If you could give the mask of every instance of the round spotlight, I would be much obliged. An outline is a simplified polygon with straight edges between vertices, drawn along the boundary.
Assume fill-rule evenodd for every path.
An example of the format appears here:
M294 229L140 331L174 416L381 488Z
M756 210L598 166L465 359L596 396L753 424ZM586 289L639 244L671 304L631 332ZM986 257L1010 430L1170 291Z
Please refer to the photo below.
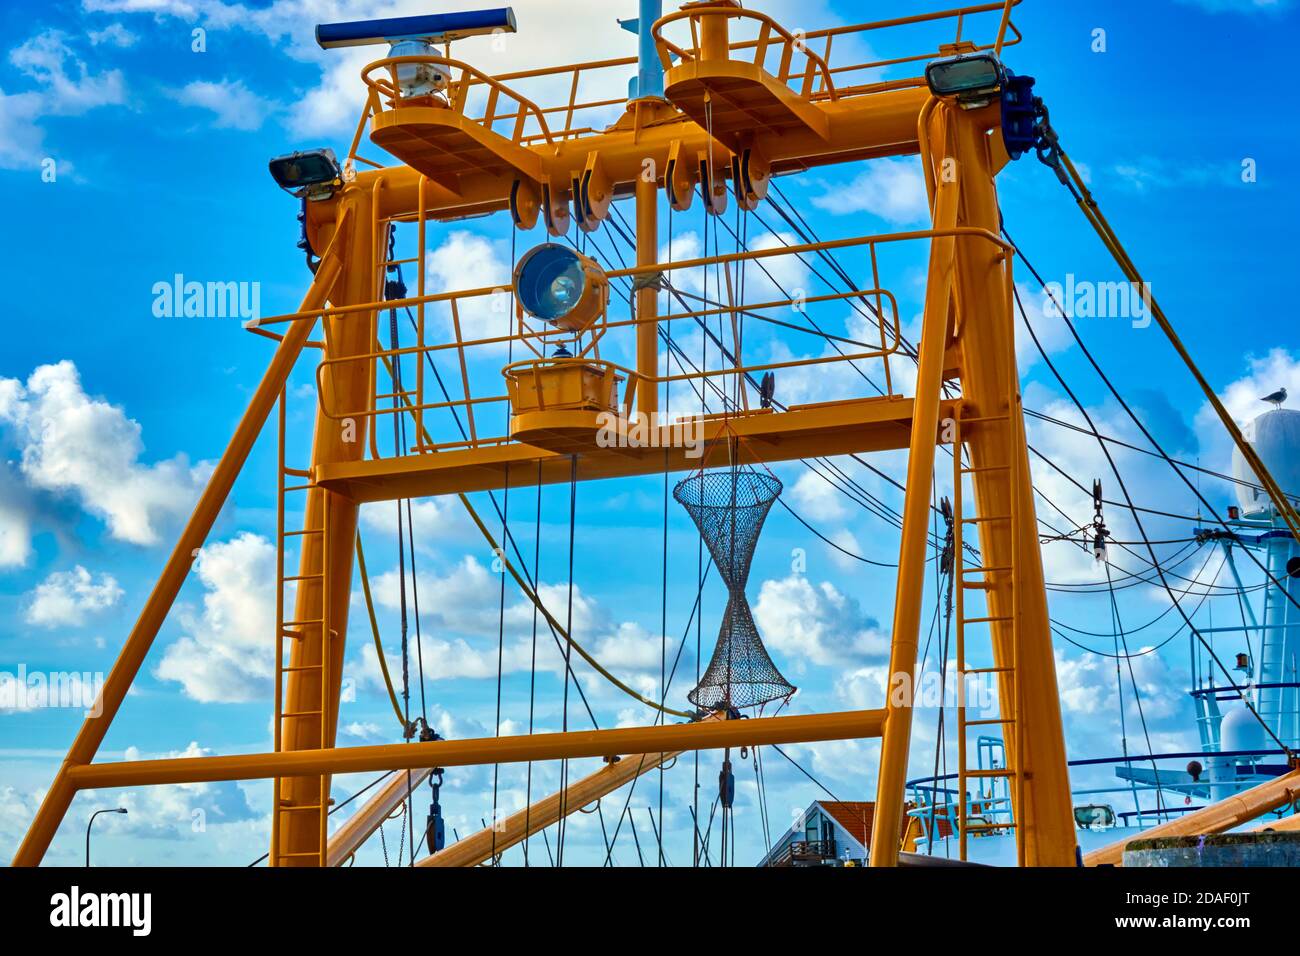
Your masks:
M530 250L520 261L515 272L515 288L521 307L530 315L568 331L579 332L591 326L601 314L608 298L608 280L600 266L593 260L559 244L547 243Z

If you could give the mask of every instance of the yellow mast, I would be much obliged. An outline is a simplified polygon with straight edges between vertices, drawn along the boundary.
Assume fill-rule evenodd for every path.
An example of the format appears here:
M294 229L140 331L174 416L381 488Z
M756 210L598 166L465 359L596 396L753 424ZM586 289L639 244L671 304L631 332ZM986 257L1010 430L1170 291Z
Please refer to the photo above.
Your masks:
M13 862L38 864L77 789L194 780L277 778L272 865L324 865L330 776L342 772L685 750L883 735L873 864L897 863L911 722L911 702L890 700L888 711L711 722L518 738L351 748L334 747L359 502L502 486L508 471L512 484L567 480L569 456L578 454L580 480L696 466L681 455L638 456L596 446L591 408L541 408L526 431L517 408L513 436L395 451L380 457L374 437L382 408L377 369L395 356L376 347L375 314L382 307L387 223L442 219L509 208L522 228L543 217L553 234L567 229L571 204L587 228L599 228L615 193L631 190L637 201L637 266L620 274L636 281L636 369L588 360L627 377L640 412L657 411L657 387L676 378L659 372L656 272L691 264L657 264L659 188L681 209L703 181L711 213L726 207L719 185L729 170L747 203L761 201L769 174L853 160L921 152L934 184L932 230L811 245L811 251L858 244L872 253L893 242L929 240L932 251L916 393L737 416L724 427L746 438L736 453L753 462L909 447L910 458L891 660L893 677L914 681L931 483L937 445L951 422L969 451L978 525L993 649L1002 694L1009 776L1015 779L1016 828L1024 863L1069 865L1076 851L1014 358L1008 249L1000 238L994 177L1003 164L996 107L973 111L933 100L921 79L837 87L831 41L874 24L794 36L764 15L726 0L705 0L662 18L653 29L665 68L665 104L634 100L623 120L604 132L550 130L546 112L495 79L445 57L422 58L454 75L443 103L403 98L395 70L410 59L377 61L364 71L369 97L348 164L368 120L373 140L411 165L361 172L326 200L308 204L307 230L314 247L328 249L300 312L262 325L288 324L276 356L105 686L103 717L86 723ZM300 474L308 497L304 527L280 534L300 538L300 568L279 584L297 583L295 609L280 608L277 642L288 641L287 665L277 649L277 728L274 754L94 765L96 751L274 403L318 316L324 326L312 463L300 472L281 467L281 480ZM890 25L952 21L997 14L998 34L983 50L1015 42L1011 13L1018 0L891 20ZM431 303L456 304L491 291L424 295L407 303L421 310L417 364L426 352L449 348L462 357L473 342L425 342L424 309ZM418 420L439 402L424 397L423 374L398 404ZM880 350L850 357L884 362L898 351L882 320ZM675 24L687 24L698 46L675 46L662 32ZM728 27L741 20L758 29L758 40L731 43ZM700 372L736 376L825 359ZM489 93L483 118L465 114L472 88ZM582 72L609 62L562 68L577 90ZM463 407L473 426L476 403L466 379ZM883 301L889 293L880 287L850 293ZM714 258L712 262L758 259L769 252ZM945 397L944 384L958 382L963 398ZM546 344L520 327L518 342ZM709 313L700 309L671 316L689 320Z

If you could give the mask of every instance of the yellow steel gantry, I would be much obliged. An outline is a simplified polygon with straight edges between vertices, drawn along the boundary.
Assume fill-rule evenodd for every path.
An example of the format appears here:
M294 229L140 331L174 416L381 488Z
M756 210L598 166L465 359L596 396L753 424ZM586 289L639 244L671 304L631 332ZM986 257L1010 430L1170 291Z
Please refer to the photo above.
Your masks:
M511 340L534 350L541 375L548 333L520 325L513 335L471 341L462 335L461 311L496 290L427 294L422 266L416 296L385 302L388 224L414 221L423 251L426 223L507 209L521 229L543 222L552 234L601 228L616 195L635 195L637 265L609 275L634 280L636 310L628 322L606 321L600 335L630 328L635 340L635 369L580 355L594 375L627 381L617 408L624 428L636 412L654 412L664 383L835 361L877 361L885 370L888 394L779 409L743 409L701 422L707 442L729 432L728 454L753 462L907 448L909 460L890 666L894 681L915 679L935 448L953 438L958 479L973 488L974 512L957 520L977 529L983 566L960 575L963 591L983 592L988 608L958 622L988 630L1000 697L1021 862L1031 865L1073 865L1076 843L1014 351L1011 248L1001 239L995 177L1007 162L997 101L978 109L932 96L922 78L879 81L879 69L1018 43L1009 0L796 36L732 0L703 0L662 18L653 29L665 71L665 97L630 100L620 121L602 132L580 126L582 111L624 101L577 102L580 80L592 71L636 62L615 60L492 78L447 57L381 59L364 70L368 101L349 152L345 181L330 199L307 203L306 232L321 261L299 311L260 322L257 331L278 341L272 362L104 685L101 714L82 727L15 857L15 865L38 865L78 789L272 777L276 783L270 863L287 866L328 864L329 778L337 773L640 754L868 737L883 738L871 864L897 864L912 717L910 697L891 698L884 711L666 724L641 728L354 748L335 747L358 509L365 502L563 481L633 475L699 466L663 439L648 453L596 443L597 410L585 407L515 411L508 435L485 436L478 409L507 395L473 396L466 371L466 351ZM308 495L303 528L280 530L275 751L262 754L96 764L97 751L260 432L283 395L290 371L306 347L323 352L311 462L296 470L280 460L280 488ZM768 256L851 247L871 256L873 286L837 296L876 302L881 341L848 356L764 365L729 364L673 377L661 371L660 324L719 314L709 309L660 314L656 275L706 264L727 270ZM934 218L929 230L669 263L658 262L658 192L677 210L699 195L715 215L732 199L747 209L763 202L771 175L855 160L920 153ZM889 364L901 339L877 265L878 251L908 241L930 244L930 265L915 395L898 394ZM834 41L919 25L956 27L951 42L882 63L837 62ZM426 398L422 358L439 352L460 361L464 398ZM405 97L395 71L413 59L434 64L453 78L441 96ZM408 306L417 314L416 345L385 350L377 341L377 311ZM379 415L409 415L416 422L416 445L383 456L375 439ZM543 109L512 90L511 83L572 76L568 104ZM424 420L449 407L464 411L471 433L461 441L434 442ZM381 394L382 370L411 354L420 368L415 381ZM384 168L356 152L368 123L372 139L408 165ZM429 332L426 311L449 309L454 336ZM995 26L982 44L966 36L982 16ZM299 571L285 574L288 540L296 539ZM319 321L324 339L308 340Z

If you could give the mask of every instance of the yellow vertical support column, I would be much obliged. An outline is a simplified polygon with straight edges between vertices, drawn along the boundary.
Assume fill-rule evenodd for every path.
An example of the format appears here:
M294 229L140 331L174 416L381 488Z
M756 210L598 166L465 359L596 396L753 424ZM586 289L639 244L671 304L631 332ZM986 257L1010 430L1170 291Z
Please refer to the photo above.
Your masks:
M651 287L638 290L636 301L637 335L637 371L640 378L636 387L637 409L648 415L658 411L658 388L654 379L658 374L658 290ZM658 188L654 177L648 180L643 176L637 180L636 191L637 243L637 266L655 265L658 261Z
M953 286L954 240L950 235L932 240L909 456L889 672L887 713L882 742L876 807L871 838L870 859L871 866L895 866L898 860L911 729L914 685L926 569L933 471L939 434L939 412ZM960 194L957 182L939 176L934 205L934 229L951 230L957 222ZM933 155L923 156L923 162L938 167L947 154L949 109L941 107L931 112Z
M285 699L286 713L321 711L321 720L291 719L281 728L284 751L319 749L335 743L358 505L344 496L313 488L308 494L294 620L321 622L292 646ZM315 865L319 858L328 807L329 777L296 777L281 780L281 806L304 807L301 811L279 814L277 840L282 865ZM350 187L341 199L351 224L345 254L345 265L334 304L340 306L374 301L379 297L378 252L373 193L368 189ZM368 423L364 418L340 423L317 411L312 452L312 469L322 463L358 460L363 454ZM370 372L364 362L333 364L322 382L322 401L331 408L368 408L371 400ZM328 359L368 354L376 338L374 312L327 317L326 346Z
M1009 769L1015 770L1024 805L1015 807L1022 859L1026 865L1074 866L1076 840L1036 516L1015 361L1015 336L1008 254L985 239L965 236L957 241L958 344L963 372L962 391L974 417L1008 416L1006 428L977 427L968 434L976 512L984 521L979 524L981 564L988 567L1014 566L1014 587L1005 578L988 591L989 615L999 621L991 625L995 664L999 669L999 692L1004 715L1014 711L1016 724L1007 727L1005 742ZM1000 217L994 178L1001 166L988 132L1001 124L997 104L982 111L963 111L954 118L952 132L962 197L960 225L1000 234ZM1015 521L995 520L1013 514Z

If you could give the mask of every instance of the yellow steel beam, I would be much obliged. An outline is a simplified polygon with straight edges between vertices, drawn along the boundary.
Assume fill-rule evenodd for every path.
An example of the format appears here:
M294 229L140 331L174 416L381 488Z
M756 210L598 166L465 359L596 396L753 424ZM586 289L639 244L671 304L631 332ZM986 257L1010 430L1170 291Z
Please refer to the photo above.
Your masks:
M461 740L257 754L146 760L70 767L65 774L72 789L97 789L150 785L237 780L414 769L431 766L450 767L608 756L621 754L703 750L874 737L880 735L885 719L884 711L872 710L812 715L799 715L720 722L707 722Z
M419 867L465 867L479 865L558 821L563 817L576 812L634 780L677 758L681 751L626 755L606 765L596 772L502 820L495 826L482 830L416 862ZM715 713L705 717L705 721L721 720L721 715Z
M95 715L85 720L12 861L15 866L39 865L77 790L69 776L74 769L92 761L210 531L316 323L311 319L304 319L289 326L234 433L113 666L103 685ZM323 306L343 269L333 235L300 309L308 313ZM346 235L350 227L344 216L337 235Z
M1293 813L1291 816L1273 820L1256 828L1253 832L1263 832L1267 831L1282 832L1293 832L1300 831L1300 814Z
M356 851L380 826L431 774L431 767L412 769L393 771L370 799L360 808L328 839L327 866L342 866Z
M923 593L925 585L932 482L941 411L941 395L953 283L954 239L947 236L932 241L928 283L919 351L919 361L909 455L889 671L888 719L882 743L875 816L871 836L870 861L873 867L897 866L900 849L898 835L902 832L906 778L911 735L912 707ZM950 230L957 224L960 193L956 178L942 179L932 208L936 230ZM938 130L936 155L922 157L927 165L938 166L948 155L948 134L951 110L942 106L932 111ZM901 696L893 693L896 680L906 682Z
M504 488L507 468L512 488L536 483L540 463L542 484L569 482L571 460L563 450L552 451L514 442L471 449L452 449L433 455L410 455L397 458L319 464L313 473L318 484L361 502L370 502ZM911 431L913 400L898 398L877 398L792 408L789 412L732 415L726 422L706 419L702 431L702 446L710 446L724 431L739 438L738 458L753 463L908 448ZM581 412L565 413L549 412L546 420L549 425L588 429L593 438L578 460L578 480L582 481L699 469L700 455L666 435L657 446L640 448L602 448L595 446L596 413ZM717 441L709 463L721 465L728 442ZM945 417L953 415L955 401L943 401L940 408Z
M1286 774L1205 808L1143 831L1136 837L1127 838L1085 855L1083 861L1085 866L1122 865L1123 853L1126 846L1132 839L1148 839L1164 837L1214 834L1224 832L1278 808L1300 799L1300 770L1294 770Z
M917 152L917 117L929 94L924 88L907 88L829 102L818 106L826 115L826 138L811 130L755 137L755 145L778 172L881 156L903 155ZM711 137L693 121L683 116L639 129L616 126L605 132L552 142L540 141L523 147L538 155L543 177L554 183L569 183L583 172L589 155L598 152L603 169L616 190L624 193L636 187L650 158L661 175L676 142L682 155L694 157L709 150ZM507 209L514 179L487 172L460 176L456 192L438 183L426 182L428 216L438 220ZM418 213L419 172L401 165L380 171L360 171L355 184L365 188L381 175L387 182L378 206L381 218L412 217ZM336 217L338 200L308 204L309 236ZM719 155L727 148L715 143Z

